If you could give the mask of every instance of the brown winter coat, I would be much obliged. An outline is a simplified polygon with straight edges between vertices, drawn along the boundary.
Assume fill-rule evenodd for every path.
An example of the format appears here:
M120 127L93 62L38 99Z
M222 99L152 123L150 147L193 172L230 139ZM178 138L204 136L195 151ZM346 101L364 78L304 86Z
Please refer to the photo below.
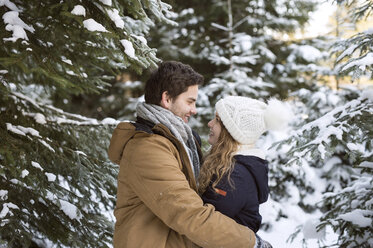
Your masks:
M117 201L114 213L116 218L114 237L114 248L164 248L207 247L247 248L254 247L255 241L254 233L246 227L238 224L233 220L214 210L213 205L204 205L200 197L196 192L196 184L187 154L183 146L164 125L160 124L153 127L153 134L142 131L136 131L134 124L122 122L118 125L113 134L109 149L109 157L114 162L120 164L120 169L118 177Z

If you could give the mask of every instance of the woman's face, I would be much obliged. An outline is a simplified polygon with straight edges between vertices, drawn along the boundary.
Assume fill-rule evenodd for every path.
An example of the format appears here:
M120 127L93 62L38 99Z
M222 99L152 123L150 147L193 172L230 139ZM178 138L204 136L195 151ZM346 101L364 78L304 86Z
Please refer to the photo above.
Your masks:
M215 116L216 117L209 122L208 121L208 126L210 129L210 131L208 141L209 144L212 145L216 144L220 135L221 131L221 128L220 119L216 112Z

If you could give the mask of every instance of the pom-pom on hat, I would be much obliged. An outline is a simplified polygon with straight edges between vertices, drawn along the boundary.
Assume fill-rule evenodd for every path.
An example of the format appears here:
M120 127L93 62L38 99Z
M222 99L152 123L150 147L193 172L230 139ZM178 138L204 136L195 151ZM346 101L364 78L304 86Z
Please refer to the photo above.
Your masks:
M289 107L280 101L272 98L268 103L268 105L261 101L245 97L237 96L228 96L218 101L215 106L217 114L218 114L224 125L233 138L241 144L255 144L259 137L267 130L280 130L286 127L287 123L292 116L292 114Z

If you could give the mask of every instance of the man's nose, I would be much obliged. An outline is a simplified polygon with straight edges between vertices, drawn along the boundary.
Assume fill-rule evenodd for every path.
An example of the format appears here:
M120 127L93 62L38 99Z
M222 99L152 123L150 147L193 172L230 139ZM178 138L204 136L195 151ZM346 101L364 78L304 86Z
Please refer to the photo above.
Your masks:
M191 109L191 111L190 111L192 115L193 115L197 114L197 110L195 104Z

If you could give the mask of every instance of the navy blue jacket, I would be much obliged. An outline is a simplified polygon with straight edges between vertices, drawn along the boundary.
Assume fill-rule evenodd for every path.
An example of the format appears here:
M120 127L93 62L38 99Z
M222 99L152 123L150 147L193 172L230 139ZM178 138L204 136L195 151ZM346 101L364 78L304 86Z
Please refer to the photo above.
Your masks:
M218 191L214 191L210 185L202 196L204 203L209 203L215 206L216 210L232 218L238 223L246 226L255 232L257 232L263 219L259 213L259 204L267 201L269 193L268 178L268 163L267 161L255 156L236 155L234 158L236 162L233 170L231 174L231 180L234 188L230 186L226 177L221 180L216 187Z

